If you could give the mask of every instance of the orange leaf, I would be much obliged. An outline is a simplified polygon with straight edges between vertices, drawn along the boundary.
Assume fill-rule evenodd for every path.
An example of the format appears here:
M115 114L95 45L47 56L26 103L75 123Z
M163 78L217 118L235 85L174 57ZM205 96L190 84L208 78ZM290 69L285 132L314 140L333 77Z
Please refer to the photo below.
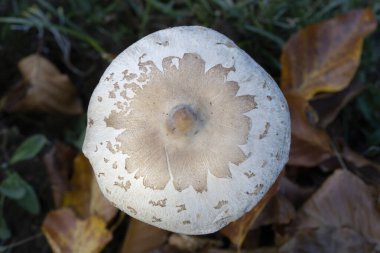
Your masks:
M122 249L121 249L120 253L146 253L151 252L156 249L163 245L167 240L169 232L166 231L142 222L131 217L129 224L127 234L123 243Z
M263 197L257 204L256 206L252 208L252 209L239 219L234 222L232 222L225 227L220 231L224 236L228 237L233 244L239 249L244 241L247 234L251 227L253 223L260 214L263 209L271 198L271 197L275 195L279 188L279 184L283 174L281 174Z
M7 111L38 111L68 114L79 114L83 113L81 103L74 86L67 75L62 74L50 61L38 54L34 54L20 60L18 67L23 77L23 81L20 82L8 93L5 107Z
M332 155L332 151L330 147L330 139L324 130L316 128L315 126L318 120L318 117L316 113L306 100L300 94L289 92L285 94L290 109L292 133L292 138L289 162L290 165L303 166L315 166Z
M84 220L79 220L71 209L65 208L49 212L44 221L42 226L42 230L48 241L54 253L62 252L69 253L87 253L100 252L108 242L112 239L112 235L106 228L106 223L101 219L96 216L92 216Z
M106 222L110 221L116 214L117 210L108 200L104 198L94 177L93 171L91 166L87 158L83 154L79 154L74 161L74 173L71 182L71 191L65 193L63 200L63 206L69 206L73 208L80 217L85 218L89 216L94 214L99 216L103 218Z
M363 38L376 29L376 20L370 9L352 11L330 20L308 26L295 34L290 38L284 47L281 58L281 64L283 67L281 79L281 86L283 91L297 91L300 95L308 100L314 97L315 94L323 92L336 92L345 88L351 81L358 67L362 50Z

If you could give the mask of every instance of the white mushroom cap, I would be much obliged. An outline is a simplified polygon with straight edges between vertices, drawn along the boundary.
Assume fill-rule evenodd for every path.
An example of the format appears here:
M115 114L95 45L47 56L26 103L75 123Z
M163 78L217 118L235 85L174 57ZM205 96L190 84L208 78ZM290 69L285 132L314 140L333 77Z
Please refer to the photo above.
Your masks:
M163 229L186 234L204 234L214 232L240 217L256 205L275 181L288 159L290 140L290 122L288 109L285 98L274 81L257 63L225 36L213 30L202 27L191 26L171 28L159 31L144 37L117 56L104 73L91 98L88 110L88 125L83 150L93 167L102 192L117 207L135 218Z

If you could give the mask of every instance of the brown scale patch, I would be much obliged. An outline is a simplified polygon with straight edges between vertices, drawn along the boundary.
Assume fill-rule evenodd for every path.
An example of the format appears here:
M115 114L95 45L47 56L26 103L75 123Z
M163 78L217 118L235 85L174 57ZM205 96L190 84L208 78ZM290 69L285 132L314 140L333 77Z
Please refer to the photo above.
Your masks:
M118 109L120 110L124 110L125 108L124 109L124 105L121 101L117 101L115 104Z
M271 96L267 96L267 98L270 102L272 99L272 97Z
M190 220L184 220L182 223L185 225L190 224L191 224Z
M156 218L158 217L154 216L153 215L152 220L153 223L158 222L162 222L162 219L160 218Z
M94 152L97 152L98 150L98 146L96 144Z
M107 194L111 195L111 191L109 189L105 188Z
M165 47L169 45L169 42L167 41L163 41L165 42L157 42L155 43L161 46L164 46Z
M103 98L100 96L97 97L98 102L102 102Z
M198 54L184 54L182 58L174 57L168 57L162 60L163 72L159 70L152 61L142 62L144 55L140 56L139 68L142 73L136 77L136 81L147 83L140 88L136 83L135 96L130 101L129 111L115 108L105 119L107 127L125 130L115 139L120 145L119 152L129 156L125 161L125 167L128 173L136 173L135 178L143 178L143 185L148 188L159 190L163 190L171 179L169 168L171 173L174 187L178 192L190 187L199 193L207 191L207 177L208 171L216 177L221 178L228 178L232 176L229 166L229 162L238 165L248 158L238 146L246 144L251 124L251 119L243 114L258 107L253 95L236 96L240 87L237 82L226 81L226 77L231 71L235 71L235 66L227 68L219 64L212 67L206 72L205 63ZM169 111L180 103L192 106L201 120L201 128L189 137L176 137L165 128ZM171 64L174 60L178 61L178 68ZM130 84L123 86L130 88Z
M120 176L118 176L119 181L120 180L124 180L124 177Z
M112 165L113 170L114 169L117 169L118 165L117 167L117 162L115 161Z
M116 93L114 91L110 91L109 94L109 96L107 97L112 98L116 98Z
M114 87L114 91L121 89L120 88L119 84L117 83L119 82L117 82L113 84Z
M109 161L109 159L105 158L103 159L105 163L108 163Z
M263 168L267 165L267 161L265 159L262 163L261 168Z
M232 43L233 42L227 41L229 42L224 43L226 42L219 42L215 44L218 45L223 45L227 47L228 48L234 48L237 46Z
M129 206L127 206L127 208L133 215L137 215L137 211L133 208Z
M265 123L264 131L260 134L259 139L262 139L266 137L268 133L268 131L270 127L270 123L268 122Z
M177 207L177 213L187 210L185 204L183 204L175 206Z
M101 172L97 174L98 178L102 176L105 176L105 173Z
M251 171L247 172L245 172L244 175L248 177L246 178L250 178L256 176L254 175L256 174Z
M94 124L94 120L90 118L89 121L88 125L90 126L88 127L92 127Z
M276 160L279 161L280 161L281 157L280 153L278 151L275 156Z
M224 205L228 204L228 201L226 200L222 200L218 202L218 204L213 208L215 209L219 209L223 207Z
M114 147L110 141L107 141L106 148L113 154L115 154L117 151Z
M156 201L150 200L149 203L150 204L154 206L156 206L165 207L166 205L167 198L166 200L166 198L161 200Z
M109 73L111 74L104 79L107 81L113 80L114 75L113 71L112 73Z
M259 194L259 193L262 189L264 185L262 184L257 184L259 185L255 185L255 188L253 192L246 192L246 194L253 196L251 195L255 195Z
M128 191L129 190L131 186L131 182L129 180L125 182L121 181L118 181L120 182L116 181L114 182L114 186L120 187L121 188L125 190L126 191Z
M126 70L125 70L121 73L123 74L123 78L122 80L130 81L131 80L136 78L137 76L137 74L133 73L127 73L130 71Z
M124 89L120 92L120 96L124 98L124 99L128 99L127 95L127 91Z

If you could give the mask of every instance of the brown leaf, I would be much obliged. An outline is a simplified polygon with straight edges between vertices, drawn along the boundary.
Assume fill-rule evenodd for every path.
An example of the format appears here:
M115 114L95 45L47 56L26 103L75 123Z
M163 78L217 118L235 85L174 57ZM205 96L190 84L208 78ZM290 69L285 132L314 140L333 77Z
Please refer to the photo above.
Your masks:
M321 227L316 229L305 229L298 232L293 238L280 248L279 253L308 252L329 253L333 252L336 253L353 253L357 252L366 253L376 253L375 246L373 243L369 243L361 234L350 228L342 227L343 228Z
M370 9L363 10L355 10L330 20L308 26L295 34L290 38L284 47L281 58L281 64L283 67L281 79L281 86L283 91L296 91L307 100L313 98L317 93L328 92L336 92L345 88L351 81L358 67L362 50L363 38L375 30L377 25L376 20Z
M94 176L92 168L87 158L83 154L79 154L74 161L74 173L70 183L71 190L64 194L63 202L63 206L72 207L80 217L85 218L91 215L97 215L103 218L107 222L111 220L117 213L117 209L103 196L101 192Z
M234 222L232 222L225 227L221 231L220 229L221 234L229 238L232 243L240 250L242 243L243 243L248 232L251 228L254 221L257 218L268 202L276 193L278 191L279 187L280 180L283 175L283 172L277 179L275 183L271 186L269 190L257 204L256 206L252 208L252 209L239 219Z
M61 206L64 192L68 191L69 184L68 180L68 176L73 166L73 162L75 155L75 151L69 146L65 144L61 143L55 143L53 147L44 155L43 159L49 178L52 190L55 207Z
M370 183L375 186L380 188L380 165L367 159L364 157L351 150L346 146L344 146L341 154L345 160L348 164L348 168L357 175L367 182Z
M194 236L184 235L173 233L169 238L169 245L173 246L182 251L187 252L200 252L212 247L223 247L222 242L214 239L206 238L208 237Z
M380 251L380 213L376 210L374 194L373 188L368 186L352 173L346 170L336 170L326 181L322 186L306 203L301 209L297 218L298 230L308 229L329 228L341 229L345 228L349 228L361 235L370 243L376 244ZM345 239L340 241L344 243Z
M338 114L349 102L364 90L367 86L357 82L353 82L348 87L341 91L336 93L327 93L320 96L315 97L314 99L310 101L310 105L316 110L319 116L318 126L325 128L335 119Z
M324 130L320 129L315 126L318 121L318 117L316 113L306 100L299 94L294 92L289 92L285 94L289 106L291 118L292 137L290 156L288 164L298 166L306 166L310 167L318 165L322 161L328 158L332 155L332 151L330 147L330 139Z
M257 228L261 226L274 224L277 225L284 225L289 223L294 220L296 212L294 207L290 201L284 196L280 193L277 193L268 203L260 214L254 222L252 228L252 229Z
M307 200L315 190L313 187L302 187L293 182L286 177L283 177L280 183L280 187L279 192L282 194L297 208Z
M112 238L112 234L106 229L106 223L100 218L96 216L91 216L85 220L78 219L73 211L67 208L64 208L49 212L44 221L42 226L42 230L48 241L54 253L87 253L100 252Z
M74 86L67 75L62 74L50 61L38 54L34 54L20 60L18 67L24 79L8 92L5 108L9 112L28 111L38 111L54 113L73 114L79 114L83 113L81 102Z
M132 218L130 218L128 230L121 249L120 253L146 253L151 252L156 249L163 245L167 240L169 232L166 231L142 222Z

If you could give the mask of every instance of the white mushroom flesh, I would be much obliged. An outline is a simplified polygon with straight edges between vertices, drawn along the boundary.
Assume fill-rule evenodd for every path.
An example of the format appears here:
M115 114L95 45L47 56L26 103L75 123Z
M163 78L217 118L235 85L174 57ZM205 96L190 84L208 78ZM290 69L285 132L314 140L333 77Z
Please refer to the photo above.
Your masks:
M88 110L88 125L83 150L93 167L102 192L116 206L133 217L163 229L186 234L204 234L214 232L240 217L257 204L277 178L288 159L290 140L290 122L288 108L284 97L275 82L257 63L225 36L211 29L191 26L165 29L144 37L117 56L104 73L91 98Z

